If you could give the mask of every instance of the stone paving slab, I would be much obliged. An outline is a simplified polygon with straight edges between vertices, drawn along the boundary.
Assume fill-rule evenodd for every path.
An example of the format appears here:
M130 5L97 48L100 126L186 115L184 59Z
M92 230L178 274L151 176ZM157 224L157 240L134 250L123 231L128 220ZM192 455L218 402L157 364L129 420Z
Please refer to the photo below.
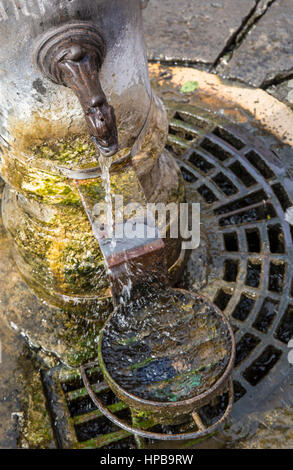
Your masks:
M293 109L293 79L284 82L278 85L276 85L269 87L266 91L281 101L285 102L287 105Z
M148 7L144 12L145 30L149 56L150 59L196 62L213 64L247 17L256 5L256 0L151 0Z
M229 62L224 73L226 77L239 79L254 86L259 86L264 85L276 77L283 77L291 71L293 72L293 0L278 0L272 4L265 14L254 27L246 37L239 48L234 51L232 58Z

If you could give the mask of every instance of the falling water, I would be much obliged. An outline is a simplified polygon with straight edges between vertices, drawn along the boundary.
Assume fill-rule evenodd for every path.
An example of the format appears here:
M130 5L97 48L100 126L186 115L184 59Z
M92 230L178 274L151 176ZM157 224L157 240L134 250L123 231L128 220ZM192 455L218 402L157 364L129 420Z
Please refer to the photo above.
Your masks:
M107 237L112 239L112 243L111 241L111 246L114 250L115 245L114 228L113 207L111 189L110 170L111 164L112 166L113 157L109 157L99 156L99 162L101 170L101 176L105 192L105 201L107 206L106 219L106 227Z

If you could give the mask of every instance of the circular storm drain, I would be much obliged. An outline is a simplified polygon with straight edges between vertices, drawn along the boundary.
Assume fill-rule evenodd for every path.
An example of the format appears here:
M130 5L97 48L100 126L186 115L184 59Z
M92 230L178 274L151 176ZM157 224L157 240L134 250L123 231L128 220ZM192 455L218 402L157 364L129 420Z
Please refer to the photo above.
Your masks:
M235 400L234 417L269 407L269 400L279 392L292 372L288 359L288 343L293 335L293 266L292 227L285 221L285 213L293 204L293 183L290 179L289 161L293 161L293 153L289 148L285 159L276 153L277 144L272 136L255 135L247 126L234 124L205 110L182 104L170 109L170 131L167 148L175 155L185 180L188 202L201 202L201 246L192 252L182 287L193 290L207 297L219 307L232 322L236 338L236 359L234 377Z

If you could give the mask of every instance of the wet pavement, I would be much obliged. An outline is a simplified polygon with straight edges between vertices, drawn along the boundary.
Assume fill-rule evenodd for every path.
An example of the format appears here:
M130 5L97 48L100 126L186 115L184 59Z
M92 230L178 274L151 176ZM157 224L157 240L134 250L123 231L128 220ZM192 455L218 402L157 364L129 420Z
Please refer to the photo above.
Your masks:
M253 86L267 88L281 83L293 77L293 48L292 44L293 22L293 7L292 0L221 0L217 1L185 0L152 0L144 13L145 19L145 28L149 59L154 60L161 60L171 63L178 63L206 69L225 78L235 79ZM275 96L283 99L282 91Z

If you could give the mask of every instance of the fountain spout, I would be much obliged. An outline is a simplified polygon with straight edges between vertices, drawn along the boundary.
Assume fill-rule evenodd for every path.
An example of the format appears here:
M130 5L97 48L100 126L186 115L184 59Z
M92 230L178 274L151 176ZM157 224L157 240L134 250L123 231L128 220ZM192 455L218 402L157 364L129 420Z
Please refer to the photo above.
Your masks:
M100 83L99 72L106 54L106 43L103 33L94 25L88 22L70 22L60 27L51 29L42 36L37 46L35 55L37 66L45 76L55 83L69 87L74 91L80 101L91 137L101 154L108 157L113 156L118 150L118 135L114 108L108 104L105 94Z

